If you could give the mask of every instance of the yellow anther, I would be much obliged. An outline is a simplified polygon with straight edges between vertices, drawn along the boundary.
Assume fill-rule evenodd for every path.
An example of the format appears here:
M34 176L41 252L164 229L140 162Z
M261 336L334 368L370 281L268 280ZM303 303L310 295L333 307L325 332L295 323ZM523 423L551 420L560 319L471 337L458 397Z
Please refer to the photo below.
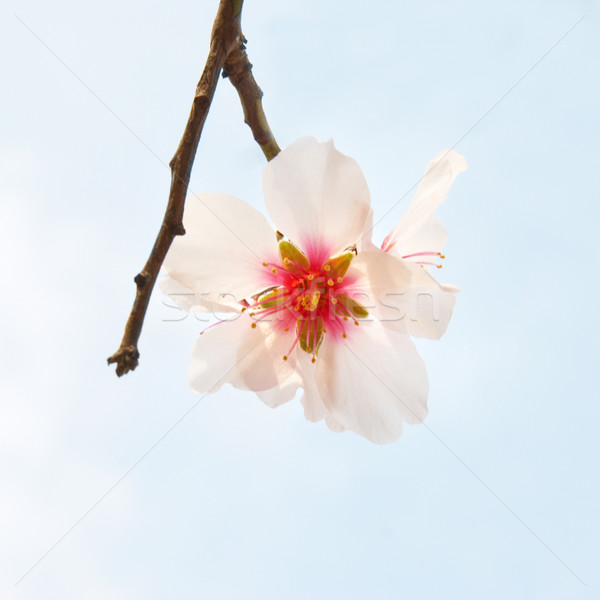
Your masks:
M445 259L446 258L445 255L442 254L438 252L438 254L441 259Z
M344 321L348 321L348 317L346 316L344 316L343 319Z
M286 362L288 358L285 354L283 357L284 362L285 360Z
M329 286L333 286L334 285L334 281L332 279L328 279L327 282L327 283Z
M313 357L311 361L313 363L317 362L316 361L315 357Z
M342 283L343 282L343 278L342 277L338 277L337 280L338 283Z
M440 264L439 264L435 266L437 267L436 268L440 269L444 266Z
M331 298L331 303L333 304L337 304L338 300L335 298Z
M269 266L268 265L268 263L264 262L261 264L265 267Z
M331 268L330 265L325 265L324 268L325 271L330 271Z
M345 339L347 338L347 335L345 333L341 336Z
M289 258L285 257L283 260L283 264L286 266L289 266L290 262Z
M359 322L358 321L354 321L354 323L357 327L359 324Z
M241 311L242 313L246 311L246 307L242 307Z
M317 308L320 298L320 292L316 291L311 295L310 310L313 311Z
M289 331L289 327L287 327L283 330L286 332Z
M271 272L275 274L277 273L277 270L274 266L271 270Z
M307 277L308 280L311 281L314 279L314 275L313 274L309 274Z
M256 323L252 323L251 326L253 329L256 328Z

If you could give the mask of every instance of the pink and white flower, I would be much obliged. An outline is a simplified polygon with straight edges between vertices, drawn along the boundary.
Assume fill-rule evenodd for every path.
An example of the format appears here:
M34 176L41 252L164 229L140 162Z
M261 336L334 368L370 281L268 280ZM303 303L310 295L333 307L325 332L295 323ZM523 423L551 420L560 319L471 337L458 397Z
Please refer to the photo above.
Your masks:
M194 345L189 374L190 385L196 393L215 392L224 383L253 391L272 408L292 399L299 388L303 388L302 403L307 420L324 420L332 431L351 430L379 444L397 440L405 423L420 423L427 414L428 375L409 335L438 339L446 329L454 305L456 288L438 284L427 269L440 261L447 232L434 214L458 173L467 167L463 158L453 151L442 153L431 162L415 196L403 217L379 249L370 240L371 214L369 189L357 163L336 150L331 142L319 143L312 138L302 138L285 149L265 167L263 183L266 205L276 229L252 206L230 195L204 194L188 197L184 216L185 236L176 239L165 261L166 274L160 287L187 311L230 313L228 318L206 329Z

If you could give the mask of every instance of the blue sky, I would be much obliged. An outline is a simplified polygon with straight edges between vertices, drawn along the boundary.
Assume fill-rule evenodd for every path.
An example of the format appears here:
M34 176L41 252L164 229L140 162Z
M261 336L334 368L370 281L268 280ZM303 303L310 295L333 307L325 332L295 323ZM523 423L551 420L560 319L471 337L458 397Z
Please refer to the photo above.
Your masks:
M598 332L597 233L600 199L597 183L600 89L596 75L600 49L597 4L583 1L401 2L246 2L242 25L274 134L282 147L304 134L335 141L338 148L358 161L369 184L376 218L375 239L380 242L398 220L427 164L441 150L454 146L470 163L439 212L450 232L442 280L462 287L448 332L439 342L417 341L430 375L429 416L424 425L408 427L398 442L380 448L351 433L337 435L305 421L298 400L271 411L251 394L227 387L200 402L186 385L190 350L201 326L192 315L178 322L158 291L153 297L141 341L141 367L119 381L104 362L118 344L134 292L132 278L143 265L162 219L170 178L166 164L177 146L206 54L217 1L187 2L40 2L5 2L1 21L2 131L0 138L0 242L4 277L0 329L3 372L0 383L0 592L5 598L346 598L575 599L600 597L599 558ZM190 189L234 194L264 211L260 178L265 161L243 121L236 93L225 79L219 85L197 156ZM52 548L17 586L13 584Z

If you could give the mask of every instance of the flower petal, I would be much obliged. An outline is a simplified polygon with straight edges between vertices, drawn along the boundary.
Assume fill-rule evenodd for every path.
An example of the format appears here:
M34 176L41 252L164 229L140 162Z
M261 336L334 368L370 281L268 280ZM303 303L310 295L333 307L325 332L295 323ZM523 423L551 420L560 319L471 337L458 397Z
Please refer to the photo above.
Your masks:
M284 380L282 384L265 391L257 391L256 393L261 401L271 408L275 408L291 400L295 397L296 393L302 382L297 372L293 372L289 377Z
M322 400L314 375L315 369L311 361L311 356L304 352L300 352L297 359L296 368L302 380L302 385L304 392L300 400L304 410L304 414L306 419L312 422L317 422L322 420L327 417L328 411Z
M294 142L268 163L264 173L263 184L266 206L271 217L279 230L305 251L314 264L321 264L331 256L358 242L370 209L370 195L363 173L355 161L337 151L332 142L318 143L314 138L306 137Z
M321 396L329 412L328 421L332 430L348 429L376 443L388 443L394 441L401 435L402 423L421 423L427 414L428 381L424 364L408 336L386 328L376 321L360 322L346 342L336 343L326 339L320 349L315 371L315 375Z
M239 306L234 301L230 304L223 303L233 299L228 296L224 298L224 302L215 302L211 300L206 296L198 295L175 279L168 274L164 274L159 281L159 285L162 292L182 310L188 312L199 312L216 314L220 313L235 312L239 312Z
M408 299L407 330L413 336L431 339L439 339L446 332L456 301L455 293L460 290L455 286L447 285L438 283L427 271L419 265L398 259L397 260L406 264L411 272L411 285ZM386 326L398 329L398 324L390 321L385 323ZM405 328L399 329L406 332Z
M283 386L294 370L295 358L291 355L287 361L283 361L283 356L289 348L289 341L268 325L258 324L253 328L254 321L245 313L241 313L235 320L219 322L199 337L194 346L189 372L190 385L194 391L201 393L217 391L223 383L229 383L238 388L259 392L269 390L277 386Z
M171 278L176 280L195 295L213 302L224 302L228 298L239 301L270 285L269 273L261 264L277 259L279 254L275 234L263 215L245 202L234 197L220 194L199 194L187 198L184 216L185 235L175 239L166 257L164 265Z
M400 332L431 339L439 339L446 331L456 300L454 293L459 289L454 286L441 285L420 265L379 250L361 252L352 262L347 274L356 280L349 288L354 299L359 302L369 313L369 318L377 319L386 326Z
M412 201L397 225L384 242L383 248L398 256L405 257L412 254L422 252L440 252L447 239L447 232L442 222L434 214L439 204L445 199L452 184L458 174L467 168L466 160L459 154L451 150L439 153L429 164L419 187Z
M344 279L351 281L344 290L370 313L368 319L376 319L383 322L392 321L399 323L404 322L411 290L411 273L407 262L371 246L372 249L361 252L353 259Z

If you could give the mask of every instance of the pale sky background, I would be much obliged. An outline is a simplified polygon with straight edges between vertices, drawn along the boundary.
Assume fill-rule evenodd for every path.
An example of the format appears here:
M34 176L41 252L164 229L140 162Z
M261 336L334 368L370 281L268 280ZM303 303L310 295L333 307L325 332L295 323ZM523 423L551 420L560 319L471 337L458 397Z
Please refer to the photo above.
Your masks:
M190 349L202 324L169 308L155 292L142 336L140 368L119 380L105 361L118 345L134 293L133 277L144 263L162 219L171 175L165 165L178 144L206 55L217 0L158 2L3 1L1 22L0 253L2 259L0 417L0 597L26 599L322 599L575 599L600 598L599 320L600 288L598 284L600 39L598 3L573 0L480 2L318 1L286 2L246 0L242 23L272 129L282 147L305 134L329 140L360 163L371 189L379 242L398 220L430 158L453 145L469 161L440 212L450 232L442 280L462 287L450 329L440 342L416 341L431 376L427 425L408 427L397 443L379 447L351 433L338 434L305 421L298 400L272 411L251 394L227 387L200 402L135 468L131 469L198 401L186 384ZM192 177L191 190L232 193L264 210L260 179L265 160L244 123L235 90L223 79L208 118ZM147 149L17 18L16 14L157 156ZM585 18L502 100L503 96L586 14ZM18 584L18 580L68 532L65 538Z

